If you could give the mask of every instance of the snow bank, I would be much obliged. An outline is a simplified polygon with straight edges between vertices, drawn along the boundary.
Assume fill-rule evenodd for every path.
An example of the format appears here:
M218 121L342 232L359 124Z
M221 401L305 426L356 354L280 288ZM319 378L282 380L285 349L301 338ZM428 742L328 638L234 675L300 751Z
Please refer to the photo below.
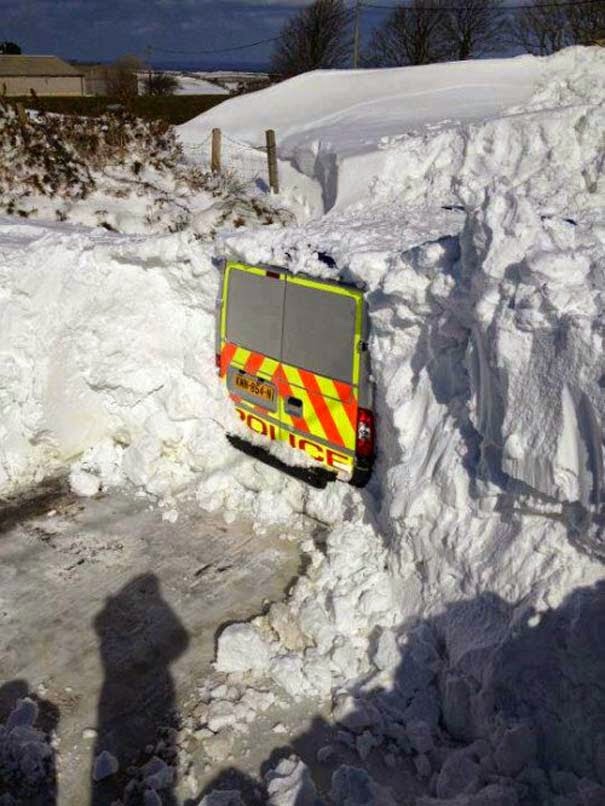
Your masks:
M127 114L93 119L31 113L24 125L13 108L0 104L0 212L25 218L61 221L133 234L191 231L211 239L216 229L225 226L243 226L251 221L269 223L287 218L288 213L268 205L250 176L217 175L186 160L171 128L158 121L147 122Z
M603 491L603 466L601 425L605 412L602 368L598 359L603 353L603 333L601 328L603 281L603 242L590 226L567 219L546 218L524 199L505 189L487 199L482 209L478 210L463 236L463 258L468 262L470 285L478 290L469 367L472 375L472 420L486 443L501 453L502 471L564 507L575 502L583 509L599 509Z
M353 157L348 198L339 186L338 203L329 215L271 238L243 233L225 238L229 248L248 260L282 262L288 254L293 267L326 275L312 251L319 248L333 255L350 279L367 282L372 321L371 349L379 415L379 460L373 482L362 497L351 491L339 503L346 516L329 532L325 553L315 551L311 570L299 581L288 603L291 627L286 635L283 612L255 621L274 647L266 672L293 696L353 689L347 708L335 699L335 716L369 731L381 747L398 740L414 756L438 803L458 796L461 803L545 801L563 793L562 779L545 777L543 769L571 771L578 803L603 796L603 766L593 748L603 746L604 689L594 682L605 670L600 637L604 546L602 530L603 416L602 332L605 248L602 134L605 108L605 56L601 50L575 49L540 62L547 71L526 103L492 120L425 128L366 156ZM461 754L445 763L452 740L462 744ZM569 676L577 687L556 684L557 675ZM419 749L425 739L437 747L433 755ZM581 701L597 703L593 718Z
M127 479L161 496L182 486L198 471L220 464L227 449L217 413L221 398L214 371L214 313L218 273L209 255L181 234L153 239L123 237L58 226L4 222L0 223L0 315L3 337L0 349L0 386L2 393L0 456L0 490L34 481L85 454L76 471L100 475L110 486Z
M500 59L432 65L422 67L351 71L325 70L307 73L261 91L228 101L178 128L184 142L200 141L211 128L217 127L253 144L262 145L265 128L274 128L279 134L281 156L289 156L302 145L319 141L332 143L343 153L371 150L386 135L396 134L422 123L440 122L448 118L480 119L526 100L532 95L534 84L544 69L542 61L529 55L514 59Z
M7 494L54 473L69 471L70 486L80 495L94 495L103 489L129 484L171 504L172 497L186 489L194 491L201 506L210 511L220 510L231 521L243 513L258 523L258 529L274 523L295 529L297 516L319 493L234 450L226 439L226 432L241 433L242 427L217 378L215 363L215 311L220 273L213 250L188 233L150 237L123 236L61 225L41 225L0 219L0 316L3 336L0 353L0 494Z
M597 145L603 123L603 109L588 110L587 105L598 105L605 76L605 55L598 48L572 48L548 58L523 57L368 71L324 71L306 74L258 93L229 101L179 128L183 143L199 142L214 127L222 128L228 135L258 145L266 127L278 130L279 157L321 185L324 210L344 210L369 198L384 205L405 199L414 204L439 198L442 204L478 204L482 188L490 178L514 176L517 183L541 185L544 197L555 205L570 196L597 175L582 176L585 169L577 160L587 139ZM577 165L577 175L569 188L559 181L560 157Z
M178 86L175 94L180 95L229 95L229 91L218 84L208 80L194 73L187 73L169 72L169 74L175 76L178 82Z

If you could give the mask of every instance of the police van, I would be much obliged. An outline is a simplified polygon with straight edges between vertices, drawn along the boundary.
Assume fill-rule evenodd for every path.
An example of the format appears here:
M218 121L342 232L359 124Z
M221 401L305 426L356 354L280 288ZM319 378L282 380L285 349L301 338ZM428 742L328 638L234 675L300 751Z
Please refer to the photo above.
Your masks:
M339 478L362 486L369 478L375 454L375 425L368 345L369 318L363 290L353 285L296 274L281 268L227 261L224 270L217 320L217 367L241 420L250 430L272 441L284 441Z

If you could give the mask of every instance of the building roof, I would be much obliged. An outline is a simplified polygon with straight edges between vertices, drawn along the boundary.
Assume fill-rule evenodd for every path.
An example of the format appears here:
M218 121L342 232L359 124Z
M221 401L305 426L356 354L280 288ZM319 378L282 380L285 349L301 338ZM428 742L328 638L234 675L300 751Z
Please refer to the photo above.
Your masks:
M47 55L0 55L0 77L51 77L82 76L83 73L58 57Z

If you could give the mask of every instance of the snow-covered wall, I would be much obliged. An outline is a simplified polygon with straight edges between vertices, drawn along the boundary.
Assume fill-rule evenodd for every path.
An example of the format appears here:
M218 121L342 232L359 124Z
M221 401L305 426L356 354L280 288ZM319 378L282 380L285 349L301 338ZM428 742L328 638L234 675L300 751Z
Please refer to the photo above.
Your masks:
M603 486L602 425L605 414L602 311L603 270L603 242L588 220L580 223L558 217L546 217L530 203L505 188L495 193L476 214L464 240L463 256L469 263L471 288L477 292L471 359L474 422L485 443L499 450L503 472L562 505L576 502L586 509L599 510Z
M53 469L64 468L88 449L110 442L110 452L133 482L163 494L185 483L198 463L200 470L212 463L213 432L221 431L215 412L220 395L212 369L214 361L214 311L219 275L206 253L195 247L195 241L177 235L152 238L125 237L60 225L19 223L0 221L0 320L3 328L0 355L1 420L0 425L0 489L5 490L38 479Z

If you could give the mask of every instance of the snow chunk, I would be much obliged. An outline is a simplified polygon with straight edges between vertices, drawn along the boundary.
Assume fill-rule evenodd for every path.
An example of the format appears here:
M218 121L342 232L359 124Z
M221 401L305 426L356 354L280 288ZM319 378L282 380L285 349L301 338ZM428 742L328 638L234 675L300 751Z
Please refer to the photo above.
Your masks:
M251 624L233 624L225 628L219 637L216 665L217 671L228 672L245 672L249 671L262 672L268 670L270 659L270 652L267 644L257 627Z
M413 749L420 755L425 755L433 749L434 745L431 729L427 723L422 721L411 721L406 726L406 731Z
M52 739L47 738L43 733L34 727L38 714L38 704L29 698L18 700L5 725L0 725L0 777L8 791L12 793L20 802L53 800L56 793L56 773Z
M443 798L454 798L459 795L476 793L480 789L482 777L479 765L466 750L459 750L450 754L446 760L438 776L436 790L438 797Z
M144 783L147 788L154 790L159 790L166 789L172 786L175 776L175 770L158 757L155 756L145 764L142 770Z
M101 488L101 482L99 478L88 471L82 470L71 471L69 478L70 487L75 494L82 497L91 497L97 494Z
M296 756L291 756L290 758L282 759L276 767L265 776L270 806L319 806L316 789L307 766Z
M4 728L9 732L16 728L32 728L38 717L39 711L39 707L37 703L28 697L19 700L9 716Z
M534 760L537 752L537 740L534 732L528 725L520 724L507 729L499 742L494 755L495 762L500 773L513 778L520 773L523 768Z
M105 750L95 757L93 769L93 780L97 782L105 779L115 774L119 768L119 762L112 754Z

